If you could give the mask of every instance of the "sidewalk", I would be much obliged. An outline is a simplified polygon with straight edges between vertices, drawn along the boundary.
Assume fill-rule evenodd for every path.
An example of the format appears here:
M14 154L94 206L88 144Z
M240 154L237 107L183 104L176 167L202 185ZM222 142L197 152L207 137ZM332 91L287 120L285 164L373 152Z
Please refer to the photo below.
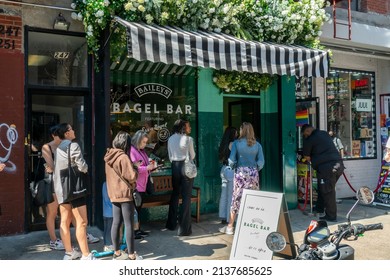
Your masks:
M221 225L217 214L201 215L201 223L192 223L193 235L186 237L178 237L174 231L169 231L164 229L165 222L146 222L143 229L151 234L143 240L135 240L136 251L145 259L152 260L225 260L229 259L233 236L219 233L218 229ZM355 248L355 259L362 260L390 260L390 244L387 239L390 234L390 207L358 205L352 213L352 223L368 224L381 222L384 226L383 230L366 232L364 236L355 241L343 241ZM52 251L48 244L48 236L46 230L13 236L0 237L0 260L62 260L65 251ZM312 219L317 218L312 216L303 214L302 210L297 209L289 211L290 220L295 242L301 244L304 232ZM338 206L338 223L329 223L331 232L337 228L337 224L346 222L345 216L355 201L351 199L344 199ZM98 243L89 245L91 250L103 251L103 240ZM96 227L90 227L87 231L98 237L102 237L102 232ZM77 242L73 241L73 245L77 246Z

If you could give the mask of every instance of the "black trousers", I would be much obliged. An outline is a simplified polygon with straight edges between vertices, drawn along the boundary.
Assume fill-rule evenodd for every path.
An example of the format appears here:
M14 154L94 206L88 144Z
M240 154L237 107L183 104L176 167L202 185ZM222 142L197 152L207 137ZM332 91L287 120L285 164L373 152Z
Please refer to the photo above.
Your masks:
M113 222L111 230L111 237L114 248L114 250L119 250L121 242L119 239L120 235L120 227L123 220L125 227L125 236L127 248L129 254L134 254L134 233L133 229L134 217L134 204L132 200L127 202L113 202Z
M184 175L183 170L184 161L172 161L172 180L173 190L170 201L169 208L168 216L166 224L166 228L170 230L175 230L178 223L179 225L178 235L188 235L192 233L191 222L191 195L193 184L193 180ZM180 194L182 198L182 204L179 212L179 198Z
M326 163L318 167L317 172L318 196L316 206L317 211L321 212L325 209L325 214L331 218L337 218L337 213L336 192L335 187L338 180L342 174L344 170L344 165L340 162L334 162L330 163Z

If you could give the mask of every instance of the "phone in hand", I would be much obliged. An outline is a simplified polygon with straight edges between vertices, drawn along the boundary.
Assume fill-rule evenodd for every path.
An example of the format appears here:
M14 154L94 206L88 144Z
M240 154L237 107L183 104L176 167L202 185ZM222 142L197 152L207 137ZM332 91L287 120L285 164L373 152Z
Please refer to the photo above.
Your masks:
M164 164L160 164L158 165L149 171L153 171L159 168L164 166Z

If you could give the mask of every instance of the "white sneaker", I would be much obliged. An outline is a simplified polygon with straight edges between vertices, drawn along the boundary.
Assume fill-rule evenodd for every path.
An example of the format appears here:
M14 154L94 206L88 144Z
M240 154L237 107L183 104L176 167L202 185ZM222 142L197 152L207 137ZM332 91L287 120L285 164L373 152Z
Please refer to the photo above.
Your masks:
M113 245L106 245L103 247L103 251L106 252L110 251L114 251L114 249Z
M91 253L90 252L88 256L83 256L79 259L82 260L96 260L98 259L94 256L95 255Z
M50 240L49 244L51 249L56 250L65 250L64 245L63 246L62 240L58 239L56 241L52 241Z
M73 248L72 252L65 252L65 254L63 260L74 260L78 259L82 257L82 253L81 252L74 249Z
M101 240L98 238L93 236L92 234L88 233L87 234L87 239L89 244L90 242L90 244L99 242Z
M219 228L219 232L224 233L229 235L233 235L234 234L234 230L233 227L225 226L221 228Z

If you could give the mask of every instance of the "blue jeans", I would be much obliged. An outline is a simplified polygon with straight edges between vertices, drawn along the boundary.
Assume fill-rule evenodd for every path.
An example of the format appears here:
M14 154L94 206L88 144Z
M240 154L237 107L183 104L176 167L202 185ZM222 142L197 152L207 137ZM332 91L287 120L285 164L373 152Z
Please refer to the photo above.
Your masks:
M233 188L234 170L229 167L225 165L221 168L220 176L221 178L221 194L219 204L219 217L222 219L226 219L227 222L229 222L231 209L232 198Z
M113 221L113 217L107 217L103 216L104 228L103 233L103 237L104 245L112 245L111 232L112 225Z

